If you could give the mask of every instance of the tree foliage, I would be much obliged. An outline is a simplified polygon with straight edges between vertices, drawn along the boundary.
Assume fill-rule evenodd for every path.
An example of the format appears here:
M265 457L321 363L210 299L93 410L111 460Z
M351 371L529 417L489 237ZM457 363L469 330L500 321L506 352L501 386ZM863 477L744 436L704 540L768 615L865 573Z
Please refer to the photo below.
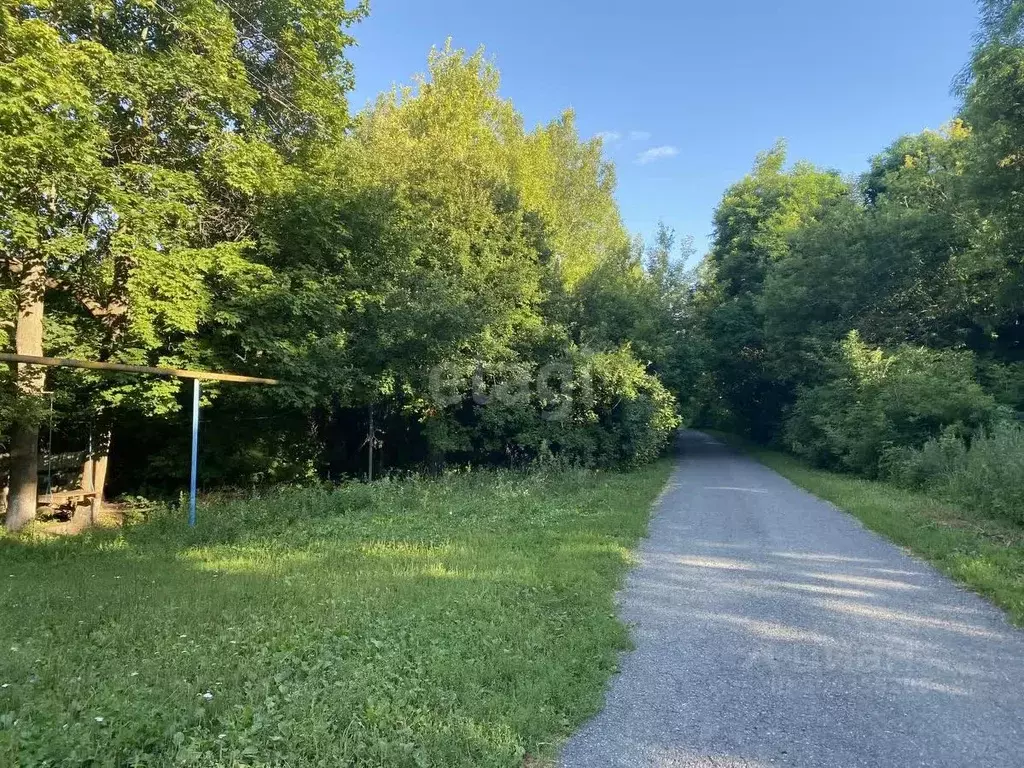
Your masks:
M482 51L468 54L448 44L428 57L426 73L350 116L345 98L355 76L345 57L351 27L367 9L313 0L96 3L5 3L0 14L0 307L5 347L104 360L235 370L278 377L287 384L272 390L207 388L205 482L237 484L351 475L364 470L371 445L380 468L547 461L626 466L654 458L678 423L677 401L690 419L783 444L821 462L872 475L949 433L967 445L1024 405L1024 118L1024 5L1018 0L981 0L982 26L960 82L961 109L943 129L898 138L875 156L859 179L788 159L782 141L757 157L750 173L727 189L715 213L712 247L694 271L684 269L691 247L663 226L650 243L629 237L615 201L615 173L597 138L583 137L570 110L532 129L502 92L499 72ZM25 368L5 374L0 420L16 452L37 445L44 386L53 391L58 438L70 445L88 429L112 438L117 488L175 487L186 449L180 390L174 382L57 371L45 379Z
M1024 407L1024 270L1021 164L1024 148L1020 110L1024 85L1024 5L1016 0L984 0L978 42L959 86L963 102L959 114L942 130L901 137L873 158L861 178L849 180L799 164L787 169L780 146L758 157L751 175L727 190L717 212L714 243L699 272L689 327L699 359L693 395L699 420L742 431L758 439L776 442L819 463L874 476L924 450L934 456L942 435L968 446Z
M0 197L5 333L29 327L22 309L32 297L43 352L61 356L141 364L236 370L279 377L286 385L267 391L207 388L211 482L244 483L354 472L373 442L391 467L450 461L530 461L548 456L589 464L638 463L655 457L677 423L675 400L655 376L677 365L672 318L679 309L684 281L666 252L648 264L622 225L614 195L614 170L602 156L600 140L580 137L572 111L530 131L512 104L501 96L498 71L481 51L468 55L449 46L431 53L425 76L385 94L353 119L347 113L349 28L366 10L312 0L284 3L167 2L89 5L61 0L52 3L4 5L0 25ZM117 488L174 482L183 456L181 396L175 381L56 370L48 375L65 443L83 442L86 428L112 433ZM32 444L41 417L41 382L22 373L8 387L0 415ZM566 382L586 381L586 397L564 382L555 392L573 401L556 420L539 373L545 366L563 370ZM474 380L485 381L503 397L474 398ZM512 382L528 381L524 398L508 395ZM439 371L457 393L439 396ZM621 309L631 317L623 328L612 315Z

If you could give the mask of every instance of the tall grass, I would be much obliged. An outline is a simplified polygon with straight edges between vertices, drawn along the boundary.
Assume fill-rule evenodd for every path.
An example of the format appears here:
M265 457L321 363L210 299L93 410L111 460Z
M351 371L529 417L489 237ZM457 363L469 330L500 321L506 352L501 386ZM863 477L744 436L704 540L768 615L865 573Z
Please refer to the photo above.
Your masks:
M191 531L175 509L120 531L96 532L65 540L0 539L0 766L182 766L222 768L249 766L511 768L548 763L560 740L600 707L603 687L629 635L615 615L613 595L629 562L629 549L645 529L649 507L671 469L664 461L629 473L580 471L466 472L436 478L285 490L245 500L209 500L199 509L199 527Z
M1014 422L1003 422L975 438L962 437L952 430L947 430L939 438L930 440L920 449L905 449L890 452L883 461L884 474L897 483L922 490L947 500L976 509L987 514L1024 524L1024 428Z

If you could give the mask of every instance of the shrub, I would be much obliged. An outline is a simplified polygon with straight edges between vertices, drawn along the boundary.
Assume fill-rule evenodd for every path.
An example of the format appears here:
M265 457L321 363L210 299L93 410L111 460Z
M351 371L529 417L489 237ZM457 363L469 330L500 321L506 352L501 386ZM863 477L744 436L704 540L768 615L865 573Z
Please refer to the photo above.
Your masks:
M905 449L889 452L884 461L886 475L896 482L916 487L959 504L1024 524L1024 429L1020 424L1004 421L972 439L957 434L955 430L947 430L939 437L928 441L919 449Z
M891 353L867 347L853 331L841 344L836 359L831 361L832 375L824 385L802 390L786 422L785 439L792 451L819 464L873 476L878 475L881 458L901 449L917 449L949 428L959 435L973 435L995 423L1004 414L992 396L986 394L975 378L975 366L972 354L902 346Z
M666 447L680 424L676 400L656 376L650 374L627 347L616 351L595 354L588 360L594 396L590 403L583 403L582 417L601 437L602 449L598 456L598 464L637 466L655 460Z
M518 382L513 387L501 383L502 376L494 375L475 395L432 416L426 430L437 455L477 463L526 463L551 461L588 467L637 466L653 461L662 453L680 424L675 398L626 346L615 351L595 352L572 351L564 363L547 367L552 376L539 382L522 370L512 371Z
M923 488L958 470L966 460L967 444L957 427L946 427L938 438L929 439L921 448L903 447L891 447L884 452L880 464L881 473L884 477L901 485L916 488Z

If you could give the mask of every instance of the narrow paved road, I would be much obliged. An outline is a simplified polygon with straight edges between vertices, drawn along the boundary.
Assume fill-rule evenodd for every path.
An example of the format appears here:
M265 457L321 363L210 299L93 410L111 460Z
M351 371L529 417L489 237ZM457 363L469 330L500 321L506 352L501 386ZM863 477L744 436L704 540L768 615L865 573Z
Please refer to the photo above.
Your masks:
M1024 766L1024 633L1009 626L1001 612L863 527L856 520L799 489L774 472L697 432L684 434L684 456L665 493L622 597L623 618L634 626L636 650L626 655L609 691L605 710L571 739L563 753L563 768L635 768L800 766L810 768L941 766Z

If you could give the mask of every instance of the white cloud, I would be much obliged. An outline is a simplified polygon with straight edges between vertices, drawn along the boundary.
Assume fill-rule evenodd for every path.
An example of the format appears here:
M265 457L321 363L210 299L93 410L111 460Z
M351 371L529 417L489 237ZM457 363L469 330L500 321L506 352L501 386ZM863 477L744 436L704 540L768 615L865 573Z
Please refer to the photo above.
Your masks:
M647 131L641 131L633 130L635 131L630 131L629 136L630 140L637 141L648 141L651 137L651 133Z
M621 133L614 131L603 131L596 134L597 138L601 139L604 144L610 144L619 141L622 137Z
M670 145L666 145L649 149L639 154L636 160L639 164L647 164L662 159L673 157L679 154L678 148Z

